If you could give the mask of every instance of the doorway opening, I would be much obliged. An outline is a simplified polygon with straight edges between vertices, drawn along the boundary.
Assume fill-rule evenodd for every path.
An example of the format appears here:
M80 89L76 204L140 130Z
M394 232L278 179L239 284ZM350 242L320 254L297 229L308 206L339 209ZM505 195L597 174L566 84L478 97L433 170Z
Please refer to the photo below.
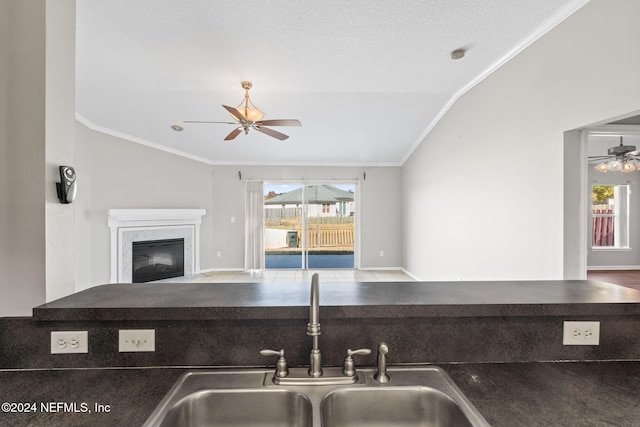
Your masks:
M356 182L337 183L333 182L322 182L310 184L297 182L264 183L264 203L265 269L308 269L312 268L349 269L355 268L356 226Z
M587 271L637 268L638 253L634 249L634 243L640 239L640 229L633 227L633 221L628 221L640 211L640 200L632 194L632 187L637 186L639 170L631 172L611 169L606 172L589 163L589 159L610 157L609 148L619 145L620 137L624 137L624 144L640 146L640 110L621 116L564 132L564 226L563 275L564 279L587 279ZM594 186L618 188L618 196L614 194L613 201L595 200L599 197L594 194Z

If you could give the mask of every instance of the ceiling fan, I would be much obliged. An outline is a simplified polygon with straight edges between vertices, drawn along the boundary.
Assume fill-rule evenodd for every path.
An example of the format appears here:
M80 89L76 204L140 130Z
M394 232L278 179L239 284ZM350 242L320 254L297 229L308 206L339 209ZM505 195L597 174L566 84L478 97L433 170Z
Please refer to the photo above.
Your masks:
M242 131L246 134L252 129L280 140L286 140L289 136L269 128L265 126L301 126L301 121L294 119L285 119L261 120L265 113L257 109L250 99L249 94L252 84L250 81L242 81L241 85L245 90L245 94L244 98L236 108L224 105L222 105L236 122L197 121L184 121L184 123L218 123L240 125L224 138L225 142L235 139Z
M623 145L623 137L620 135L620 142L619 146L612 147L608 149L608 155L604 156L588 156L588 163L597 162L599 163L594 167L601 172L614 171L630 172L636 170L640 170L640 151L636 151L636 147L632 145Z

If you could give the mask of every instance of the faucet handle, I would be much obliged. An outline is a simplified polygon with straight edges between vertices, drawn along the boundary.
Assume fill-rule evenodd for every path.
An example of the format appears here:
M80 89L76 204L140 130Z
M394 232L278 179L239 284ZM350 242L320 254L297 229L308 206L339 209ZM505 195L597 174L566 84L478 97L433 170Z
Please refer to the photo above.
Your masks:
M347 357L350 357L354 355L368 355L372 353L371 349L360 349L354 350L348 349L347 352Z
M275 377L282 378L287 377L289 372L288 369L287 362L285 358L285 352L283 348L279 351L264 349L259 351L262 356L278 356L276 368Z
M355 366L354 361L352 355L367 355L371 354L371 349L360 349L354 350L348 349L347 354L344 360L343 369L343 376L353 377L355 374Z

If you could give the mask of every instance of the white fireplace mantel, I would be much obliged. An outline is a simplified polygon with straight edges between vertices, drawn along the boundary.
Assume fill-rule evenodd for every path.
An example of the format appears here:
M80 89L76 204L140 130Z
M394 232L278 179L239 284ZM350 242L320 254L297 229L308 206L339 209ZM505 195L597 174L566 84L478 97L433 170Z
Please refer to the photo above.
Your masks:
M108 225L111 231L111 283L130 283L132 279L132 242L137 241L177 238L184 238L185 246L185 275L198 274L200 270L199 239L201 219L207 211L203 209L110 209L108 213Z

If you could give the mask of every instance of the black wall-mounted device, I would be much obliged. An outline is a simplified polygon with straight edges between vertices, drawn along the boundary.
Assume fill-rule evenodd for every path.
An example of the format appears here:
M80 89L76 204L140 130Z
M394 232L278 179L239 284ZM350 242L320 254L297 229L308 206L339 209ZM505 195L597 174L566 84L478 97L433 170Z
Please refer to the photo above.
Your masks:
M56 184L58 197L61 203L66 204L72 203L75 198L77 189L76 177L76 173L73 167L69 166L59 166L60 180L62 181Z

